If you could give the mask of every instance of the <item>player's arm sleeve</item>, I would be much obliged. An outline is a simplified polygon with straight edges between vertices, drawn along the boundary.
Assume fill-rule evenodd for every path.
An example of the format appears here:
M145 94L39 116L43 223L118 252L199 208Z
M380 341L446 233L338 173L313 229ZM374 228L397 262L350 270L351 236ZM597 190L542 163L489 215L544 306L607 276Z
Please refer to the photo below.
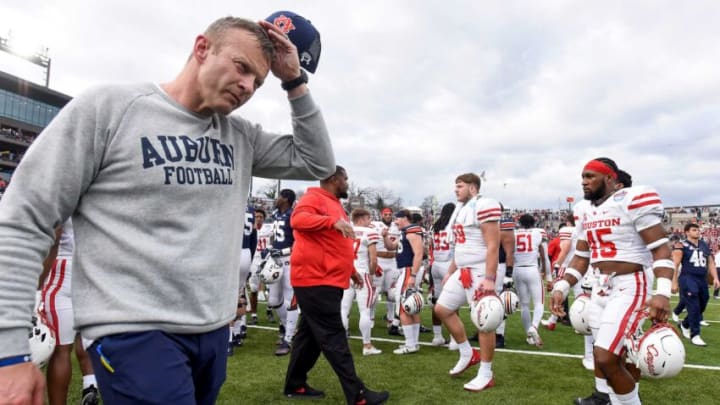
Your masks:
M302 203L297 205L293 210L291 217L291 225L294 230L310 232L332 228L335 222L332 217L323 213L317 208L323 205L321 201L307 194L303 198Z
M99 123L101 115L98 106L105 105L105 97L101 92L95 91L78 96L64 107L29 148L14 174L13 179L0 204L0 358L29 353L28 337L31 326L31 314L34 304L34 296L42 269L43 261L55 239L55 231L73 212L82 194L89 185L101 164L107 133L112 130L107 122Z
M335 160L330 138L324 119L321 112L308 92L301 96L290 100L292 115L293 135L282 135L267 133L258 125L252 126L248 123L233 119L233 125L246 126L243 130L250 131L254 153L253 164L253 175L260 177L306 180L318 180L328 178L336 171Z
M637 187L632 189L632 194L627 197L629 199L627 207L627 213L635 225L636 230L639 232L662 223L664 210L661 199L656 190L650 187Z

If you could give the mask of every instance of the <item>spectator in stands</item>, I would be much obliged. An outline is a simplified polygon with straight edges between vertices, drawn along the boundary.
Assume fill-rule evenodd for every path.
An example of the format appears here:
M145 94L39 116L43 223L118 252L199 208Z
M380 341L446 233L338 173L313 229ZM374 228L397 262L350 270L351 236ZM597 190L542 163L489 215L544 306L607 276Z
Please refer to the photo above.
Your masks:
M4 193L7 186L7 183L3 177L0 177L0 193Z

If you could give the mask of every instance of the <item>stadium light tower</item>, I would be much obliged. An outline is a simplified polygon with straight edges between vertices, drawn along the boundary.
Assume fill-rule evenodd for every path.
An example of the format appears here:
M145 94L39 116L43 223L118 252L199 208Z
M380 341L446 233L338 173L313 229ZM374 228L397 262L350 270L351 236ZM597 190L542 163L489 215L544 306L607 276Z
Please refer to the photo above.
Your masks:
M43 68L45 75L45 87L49 87L51 59L48 55L48 48L40 46L34 48L30 47L23 47L22 44L18 43L11 38L0 37L0 50L30 62Z

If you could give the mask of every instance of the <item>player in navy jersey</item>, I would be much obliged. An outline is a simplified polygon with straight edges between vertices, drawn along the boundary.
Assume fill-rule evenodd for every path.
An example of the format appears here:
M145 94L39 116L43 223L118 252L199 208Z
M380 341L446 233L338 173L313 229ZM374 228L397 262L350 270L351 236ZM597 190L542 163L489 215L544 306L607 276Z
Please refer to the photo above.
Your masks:
M679 288L680 294L684 301L687 311L687 317L679 324L684 336L692 341L690 342L698 347L707 345L700 336L700 322L709 299L707 275L709 270L715 288L720 287L720 283L712 254L710 249L706 242L700 239L700 230L697 223L689 223L683 228L687 239L674 243L672 256L676 271L673 277L673 290Z
M273 226L272 247L268 252L283 265L283 275L279 281L269 286L268 306L277 310L280 318L280 341L275 354L279 356L289 354L291 341L294 334L299 314L290 282L290 256L294 241L293 232L290 221L296 196L295 191L288 189L282 189L275 203L276 209L271 215Z
M240 282L238 296L238 304L236 312L236 319L230 325L230 344L228 348L228 354L232 356L233 350L233 346L241 346L246 335L247 331L245 312L246 312L246 299L245 288L250 272L254 251L257 244L257 232L254 226L255 216L254 208L248 205L245 211L245 216L239 273L239 278Z
M401 355L419 352L420 314L411 315L406 313L402 307L402 302L407 290L415 287L418 272L422 263L424 250L423 239L423 229L419 224L422 220L422 216L405 209L398 211L395 215L395 222L400 231L400 238L394 242L387 230L383 234L384 242L387 249L392 250L397 249L396 263L400 273L399 277L396 283L395 293L396 311L399 315L400 322L405 335L405 344L392 352Z

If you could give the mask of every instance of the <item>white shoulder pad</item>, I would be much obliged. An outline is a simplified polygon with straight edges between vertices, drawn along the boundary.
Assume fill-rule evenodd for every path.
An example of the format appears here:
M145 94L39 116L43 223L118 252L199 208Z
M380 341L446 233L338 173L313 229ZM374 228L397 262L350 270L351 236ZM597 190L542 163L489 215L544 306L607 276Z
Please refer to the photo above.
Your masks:
M649 186L636 186L617 191L612 197L615 201L620 202L622 207L627 213L638 231L645 229L662 222L664 211L661 198L655 189Z
M489 198L483 197L479 197L475 202L475 212L477 223L480 224L487 222L494 221L500 221L502 213L500 208L500 204L496 200Z

